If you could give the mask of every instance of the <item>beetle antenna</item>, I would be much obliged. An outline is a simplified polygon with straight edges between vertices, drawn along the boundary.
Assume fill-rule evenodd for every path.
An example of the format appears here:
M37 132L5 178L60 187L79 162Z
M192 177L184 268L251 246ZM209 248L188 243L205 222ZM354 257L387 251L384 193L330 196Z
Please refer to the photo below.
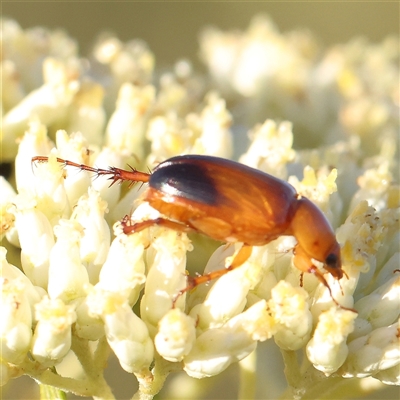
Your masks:
M340 308L344 310L351 311L357 313L358 313L355 309L346 307L340 304L334 297L332 293L332 291L328 283L322 274L318 274L316 273L317 271L313 272L315 273L317 277L320 281L328 290L331 298L334 303ZM343 290L342 293L343 295Z

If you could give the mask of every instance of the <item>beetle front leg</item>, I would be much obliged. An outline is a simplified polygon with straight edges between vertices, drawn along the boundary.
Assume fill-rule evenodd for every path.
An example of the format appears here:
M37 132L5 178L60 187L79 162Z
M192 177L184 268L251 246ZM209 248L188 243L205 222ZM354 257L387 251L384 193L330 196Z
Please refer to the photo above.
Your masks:
M303 275L305 272L309 273L314 274L321 283L326 287L327 287L331 295L332 299L336 302L333 298L331 290L327 282L322 273L318 270L316 266L313 265L310 258L303 250L298 244L294 250L294 255L293 262L296 268L301 271L301 285L303 282Z
M296 268L300 270L302 273L307 272L315 275L320 282L328 289L330 296L333 302L339 307L345 310L350 310L348 311L356 312L354 309L345 307L340 304L333 296L332 291L322 272L314 265L313 265L311 260L309 256L297 245L294 251L294 257L293 261Z

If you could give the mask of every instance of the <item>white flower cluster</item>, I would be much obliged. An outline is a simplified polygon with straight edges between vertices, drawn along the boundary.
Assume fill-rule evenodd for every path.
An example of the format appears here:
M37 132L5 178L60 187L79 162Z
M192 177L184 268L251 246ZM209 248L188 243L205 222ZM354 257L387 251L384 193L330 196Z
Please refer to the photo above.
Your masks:
M372 377L388 385L400 385L400 307L399 240L400 188L395 183L398 166L398 122L393 114L399 106L399 92L391 84L396 75L395 38L374 47L360 41L330 50L319 59L315 38L302 32L281 35L269 21L258 17L247 32L231 34L209 29L202 36L201 51L219 90L250 115L240 123L248 127L251 144L239 161L284 179L319 206L337 230L345 276L339 282L325 274L331 293L312 274L303 275L292 265L293 237L283 237L254 249L246 263L216 280L176 297L186 287L187 251L197 251L197 238L192 243L187 234L156 226L131 235L124 234L119 220L130 213L133 221L157 218L160 214L139 198L143 188L113 185L103 176L94 176L87 171L64 167L56 157L100 168L132 166L142 170L174 155L192 153L231 158L233 142L231 126L235 121L222 98L205 78L195 76L188 61L182 61L154 83L154 56L140 40L122 44L116 37L103 37L95 47L90 66L78 58L75 44L66 34L39 29L24 31L13 21L3 20L1 162L15 161L15 187L0 179L1 289L0 307L1 385L25 373L42 383L82 395L113 399L103 375L109 345L124 370L136 375L141 395L148 399L157 394L170 371L183 370L193 378L213 377L254 352L258 342L273 338L288 363L296 363L290 355L302 349L311 366L302 374L292 365L287 365L287 378L292 395L312 393L314 383L331 377L356 378ZM211 256L202 274L228 267L240 245L222 245ZM62 377L61 366L69 353L74 352L84 369L84 378ZM252 122L263 108L263 120L277 111L287 120L278 124L271 119L251 129ZM48 156L48 162L31 164L31 158L40 155ZM318 148L294 151L293 141L299 144ZM303 139L297 140L291 128L303 130ZM331 298L356 311L340 309Z

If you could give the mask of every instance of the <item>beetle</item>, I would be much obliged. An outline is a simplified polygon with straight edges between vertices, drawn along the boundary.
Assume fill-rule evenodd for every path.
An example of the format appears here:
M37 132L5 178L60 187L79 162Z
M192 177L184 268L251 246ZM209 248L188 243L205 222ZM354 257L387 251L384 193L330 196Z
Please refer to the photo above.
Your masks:
M132 224L129 217L125 217L122 222L124 233L129 234L157 225L184 232L198 232L218 241L231 243L242 242L242 246L229 267L200 276L188 279L187 287L178 294L182 294L200 284L219 277L243 264L250 257L252 247L264 245L283 235L294 236L297 241L293 251L294 255L293 264L303 273L312 273L327 287L334 302L339 306L346 309L335 300L323 273L317 266L315 260L323 265L323 269L339 281L343 276L341 262L340 247L331 226L320 209L306 197L300 196L290 184L261 171L227 159L202 155L183 155L170 158L159 164L152 172L146 173L135 169L125 170L113 167L100 169L57 158L58 162L92 172L98 175L110 175L111 185L123 181L148 183L148 187L143 195L143 199L164 216ZM36 156L31 161L47 161L48 157Z

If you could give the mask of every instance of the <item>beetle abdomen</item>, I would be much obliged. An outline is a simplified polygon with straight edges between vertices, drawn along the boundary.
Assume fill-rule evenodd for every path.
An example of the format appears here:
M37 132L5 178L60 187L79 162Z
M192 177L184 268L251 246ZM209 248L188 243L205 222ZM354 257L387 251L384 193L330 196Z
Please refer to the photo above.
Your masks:
M296 201L296 193L293 187L286 183L265 173L232 161L208 156L187 155L172 158L158 165L153 172L149 181L149 188L145 196L146 200L155 208L168 217L184 222L198 231L219 240L240 241L253 245L265 243L279 236L286 228L294 212Z

